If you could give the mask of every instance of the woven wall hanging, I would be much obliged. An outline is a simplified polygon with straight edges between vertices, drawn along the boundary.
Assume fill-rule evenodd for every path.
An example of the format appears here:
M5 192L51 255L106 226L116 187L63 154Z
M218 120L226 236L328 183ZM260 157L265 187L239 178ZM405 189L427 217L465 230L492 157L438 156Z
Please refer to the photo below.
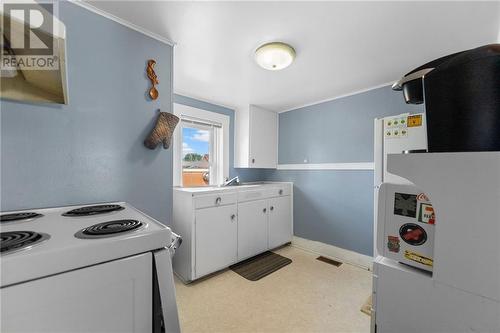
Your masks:
M150 149L155 149L160 142L163 144L163 149L168 149L170 145L172 136L175 128L179 121L178 117L168 112L160 112L157 119L155 126L150 133L144 142L145 146Z

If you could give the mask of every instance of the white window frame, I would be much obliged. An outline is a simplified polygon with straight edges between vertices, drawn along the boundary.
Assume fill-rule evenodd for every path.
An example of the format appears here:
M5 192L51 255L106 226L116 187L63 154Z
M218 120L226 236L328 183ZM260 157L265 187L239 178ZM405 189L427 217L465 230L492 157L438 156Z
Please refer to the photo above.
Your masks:
M218 156L217 160L211 161L211 165L217 169L219 173L217 177L217 182L213 184L212 171L210 176L212 185L221 185L225 179L229 177L229 133L230 117L226 115L221 114L201 109L180 104L174 102L174 114L182 120L176 128L173 135L173 186L182 186L182 130L183 126L182 121L183 118L193 119L200 119L208 123L220 124L219 137L212 138L213 147L210 149L220 149L214 156ZM221 167L217 165L218 160L223 162ZM197 127L194 125L191 127Z

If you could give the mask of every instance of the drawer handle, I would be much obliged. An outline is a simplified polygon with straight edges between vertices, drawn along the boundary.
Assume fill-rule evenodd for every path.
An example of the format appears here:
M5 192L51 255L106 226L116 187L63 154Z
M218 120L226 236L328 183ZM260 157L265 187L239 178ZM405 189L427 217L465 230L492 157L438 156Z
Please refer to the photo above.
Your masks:
M255 163L255 158L253 158L252 161L252 163Z
M215 201L216 206L217 205L221 203L221 197L217 197Z
M283 194L283 190L281 188L279 191L279 195L282 195Z
M267 208L264 208L263 211L263 213L266 213L267 212Z
M234 221L236 216L237 215L233 214L231 216L231 220Z
M274 209L273 205L272 207L271 205L270 210L273 211Z

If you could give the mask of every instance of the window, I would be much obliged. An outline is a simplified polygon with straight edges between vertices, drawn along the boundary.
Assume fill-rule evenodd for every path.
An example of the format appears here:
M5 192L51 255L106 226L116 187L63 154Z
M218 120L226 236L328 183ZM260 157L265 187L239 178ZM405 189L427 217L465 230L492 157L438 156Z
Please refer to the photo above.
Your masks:
M218 184L220 176L218 170L219 159L218 139L221 126L218 124L210 124L194 120L185 117L181 119L182 133L182 151L181 156L182 162L182 186L188 187L197 186L205 186Z
M224 115L194 108L178 104L174 104L174 113L180 118L180 122L174 134L175 141L174 146L174 185L178 186L191 187L217 185L221 184L228 175L228 137L229 117Z

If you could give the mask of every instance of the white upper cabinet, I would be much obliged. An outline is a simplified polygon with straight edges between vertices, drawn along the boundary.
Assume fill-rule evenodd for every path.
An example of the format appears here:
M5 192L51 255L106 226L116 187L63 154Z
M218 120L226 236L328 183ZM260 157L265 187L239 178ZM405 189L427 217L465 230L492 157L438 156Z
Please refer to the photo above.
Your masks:
M278 114L274 112L263 109L254 105L250 105L247 109L239 110L235 113L235 167L246 168L276 168L277 162Z

